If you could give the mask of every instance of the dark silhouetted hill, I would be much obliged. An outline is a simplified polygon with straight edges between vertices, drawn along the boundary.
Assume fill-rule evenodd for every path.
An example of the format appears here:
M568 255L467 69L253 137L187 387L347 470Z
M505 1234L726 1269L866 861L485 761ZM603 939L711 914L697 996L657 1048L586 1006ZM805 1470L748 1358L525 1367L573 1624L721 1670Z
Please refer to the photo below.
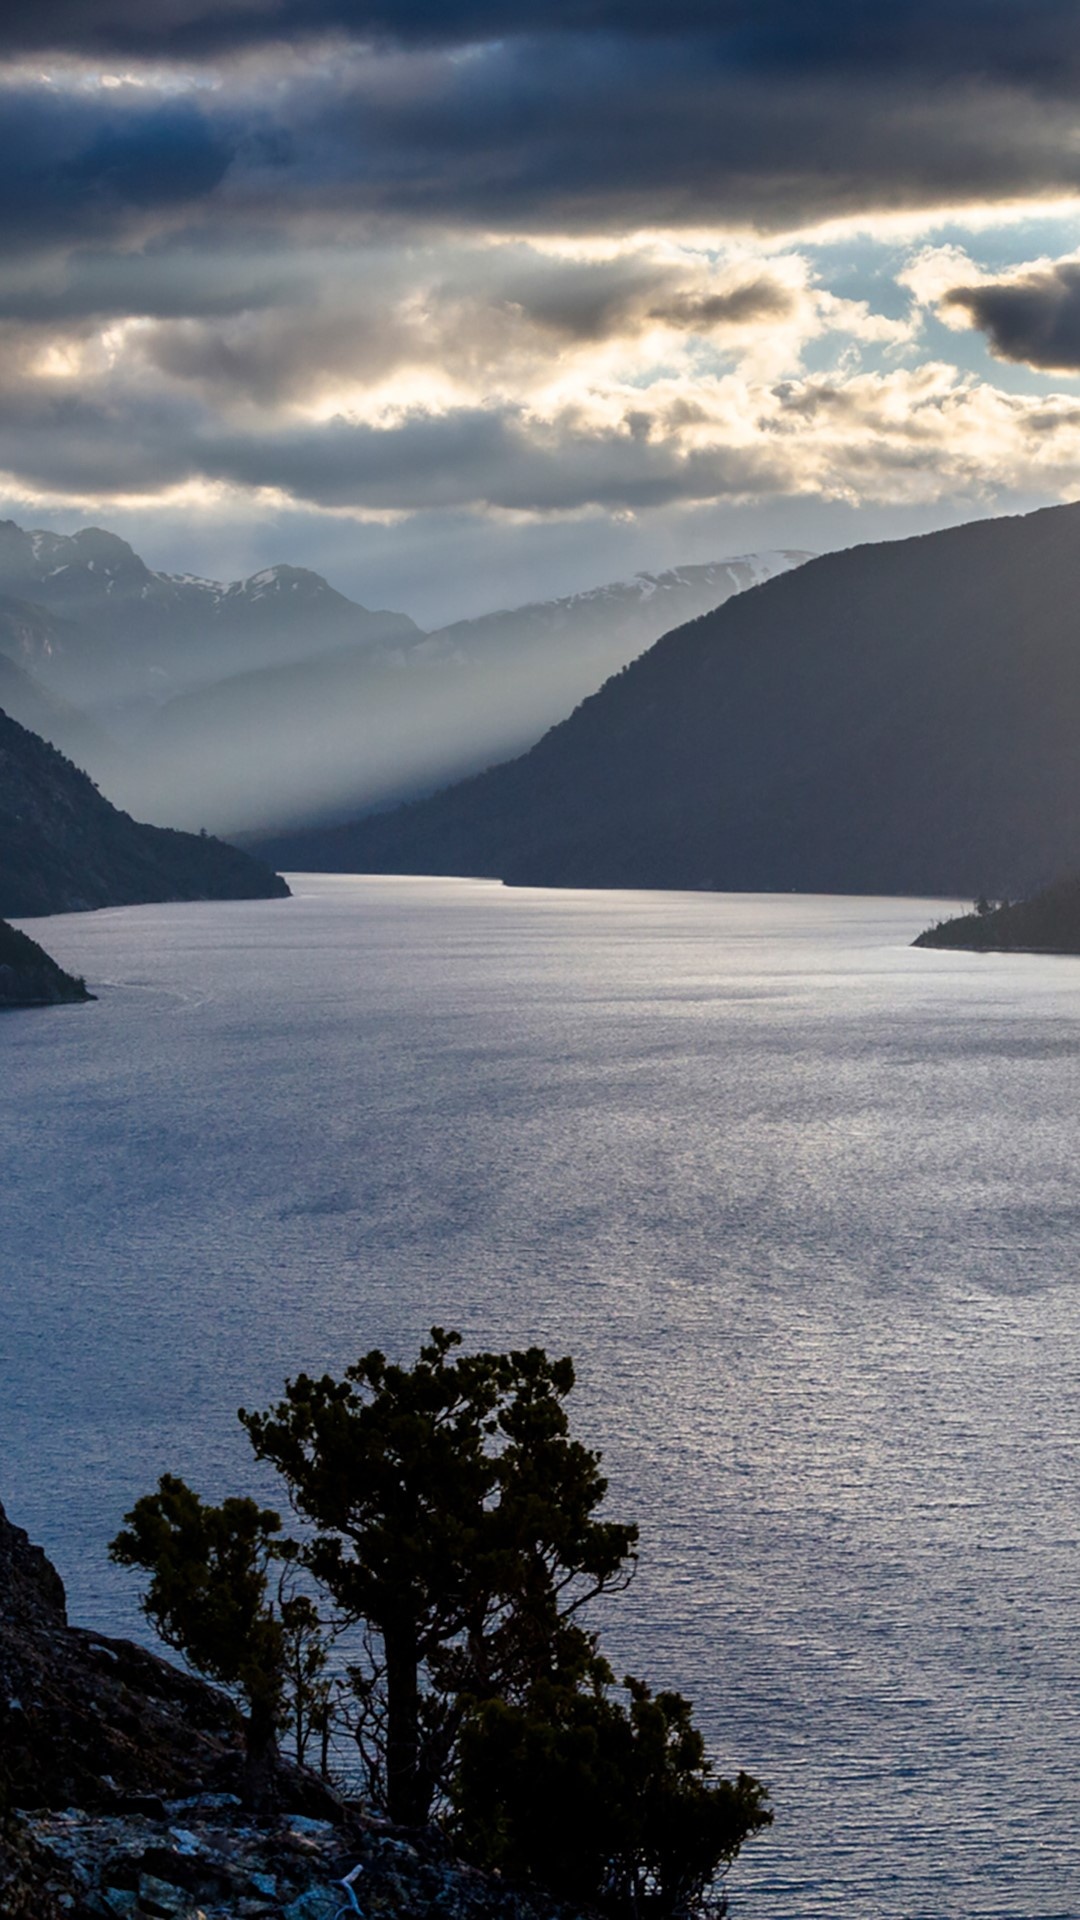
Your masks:
M973 911L935 924L916 939L914 946L965 949L980 951L1026 951L1080 955L1080 875L1057 881L1022 900L991 905L983 900Z
M284 881L257 860L214 839L139 824L104 800L89 778L52 747L0 711L0 915L22 917L99 907L160 901L278 897L289 893Z
M0 1008L53 1005L92 999L83 981L68 974L39 946L25 934L0 919Z
M566 886L1015 895L1029 891L1072 862L1080 832L1080 507L1069 506L825 556L730 600L720 609L669 634L522 757L418 803L332 831L263 839L262 853L289 867L495 876L512 883Z

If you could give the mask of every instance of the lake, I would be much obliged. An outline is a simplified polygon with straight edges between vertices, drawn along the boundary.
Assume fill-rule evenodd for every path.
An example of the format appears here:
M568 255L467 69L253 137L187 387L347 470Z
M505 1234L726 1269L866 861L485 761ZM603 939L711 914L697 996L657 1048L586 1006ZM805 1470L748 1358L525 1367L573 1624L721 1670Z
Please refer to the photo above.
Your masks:
M614 1664L688 1691L723 1770L744 1767L771 1783L777 1822L732 1869L733 1914L752 1920L1077 1920L1080 1889L1080 960L913 951L908 943L942 906L910 900L517 891L479 882L299 876L294 901L150 907L23 923L101 995L95 1006L9 1014L0 1021L2 1161L0 1499L60 1565L77 1622L144 1636L132 1576L108 1565L105 1548L132 1499L173 1469L208 1495L259 1487L234 1410L269 1405L287 1373L341 1368L373 1344L408 1360L433 1322L459 1327L473 1345L540 1343L576 1358L578 1430L606 1454L612 1514L641 1523L639 1577L602 1617Z

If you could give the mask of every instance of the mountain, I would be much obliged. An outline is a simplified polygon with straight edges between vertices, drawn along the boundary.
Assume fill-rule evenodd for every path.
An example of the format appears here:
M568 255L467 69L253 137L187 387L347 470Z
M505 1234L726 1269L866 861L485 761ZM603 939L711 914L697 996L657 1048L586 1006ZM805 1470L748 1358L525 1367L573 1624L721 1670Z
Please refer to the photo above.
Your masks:
M540 885L1012 894L1026 892L1070 864L1080 837L1080 506L1067 506L817 558L668 635L523 757L411 806L334 831L266 839L261 850L293 867L486 875Z
M154 706L180 690L234 673L350 646L380 645L412 638L419 631L406 615L371 611L343 597L315 572L287 566L271 567L245 580L228 584L152 571L123 539L92 527L71 535L23 530L10 520L0 522L0 594L28 605L39 618L39 631L27 630L20 641L19 662L56 695L97 712ZM12 650L0 627L0 651Z
M1080 877L1074 876L1057 881L1022 900L993 905L983 897L972 912L935 923L913 942L914 946L979 951L1020 951L1080 955Z
M139 824L104 800L90 779L44 741L0 711L0 915L21 917L107 906L171 900L270 898L289 894L285 882L255 859L214 839Z
M338 593L316 573L282 564L230 584L152 571L124 540L98 527L63 536L2 521L0 529L0 694L13 714L68 753L129 810L169 825L231 829L337 819L429 790L531 745L552 723L672 625L806 556L784 550L652 575L423 634L406 615L370 611ZM11 665L33 683L11 683Z
M31 731L38 734L79 765L93 765L97 777L109 785L107 770L131 773L131 757L89 716L50 692L9 654L0 651L0 708ZM0 649L4 640L4 608L0 604Z
M95 997L88 993L84 981L68 974L36 943L23 933L0 920L0 1008L53 1005L62 1003L86 1001Z
M458 623L400 645L354 649L226 679L176 697L148 718L140 741L153 777L145 798L159 816L188 822L226 822L234 829L343 816L424 792L524 748L672 625L810 556L785 550L635 578L584 593Z
M721 605L737 593L802 564L814 556L804 551L783 549L738 556L726 560L674 569L658 574L647 573L561 598L464 620L435 631L414 648L414 658L429 660L444 658L471 664L501 664L510 652L542 652L549 665L555 658L578 676L577 698L582 698L612 672L624 666L674 626Z

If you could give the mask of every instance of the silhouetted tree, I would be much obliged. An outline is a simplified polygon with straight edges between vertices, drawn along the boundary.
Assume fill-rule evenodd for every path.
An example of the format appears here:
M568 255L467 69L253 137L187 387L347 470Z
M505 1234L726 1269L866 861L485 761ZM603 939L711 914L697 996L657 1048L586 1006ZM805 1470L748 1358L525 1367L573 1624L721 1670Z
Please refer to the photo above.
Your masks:
M642 1681L626 1679L627 1702L611 1695L612 1675L605 1661L597 1658L575 1686L539 1681L520 1705L496 1699L479 1706L465 1719L454 1791L457 1839L474 1861L544 1887L561 1899L623 1916L655 1915L657 1920L726 1910L714 1887L720 1867L735 1857L746 1837L772 1822L762 1785L742 1772L734 1782L714 1776L688 1702L676 1692L652 1693Z
M495 1697L521 1698L537 1680L581 1668L594 1643L577 1619L584 1604L630 1578L637 1528L594 1518L606 1490L597 1455L569 1437L565 1401L575 1382L570 1360L550 1360L542 1350L460 1355L460 1335L435 1328L413 1368L390 1365L379 1351L369 1352L339 1380L302 1376L286 1385L286 1398L267 1414L240 1413L258 1457L272 1462L285 1477L295 1509L317 1529L301 1553L342 1613L369 1628L369 1660L353 1672L361 1715L360 1746L377 1759L374 1782L394 1819L422 1823L447 1775L467 1703Z
M288 1581L299 1564L329 1594L338 1617L362 1628L364 1655L349 1671L360 1717L354 1729L376 1795L402 1824L422 1824L437 1799L458 1841L473 1859L625 1920L688 1920L724 1909L714 1879L750 1834L771 1822L764 1788L744 1773L734 1781L714 1777L687 1700L628 1678L621 1696L581 1611L599 1595L626 1586L636 1559L637 1528L596 1517L607 1489L598 1454L570 1437L566 1402L575 1382L572 1363L540 1350L462 1354L460 1336L435 1327L413 1367L392 1366L377 1349L363 1356L342 1378L298 1376L268 1413L239 1412L257 1456L278 1468L308 1529L301 1544L282 1539L278 1514L244 1498L209 1507L172 1475L136 1504L111 1549L114 1558L152 1574L142 1606L162 1636L205 1674L242 1693L248 1708L248 1800L266 1798L280 1723L291 1706L300 1760L315 1734L327 1745L332 1688L320 1610Z
M281 1517L248 1498L227 1498L219 1508L205 1503L177 1476L163 1475L156 1493L139 1498L109 1550L116 1562L145 1569L153 1576L140 1604L164 1642L182 1653L199 1672L241 1695L247 1710L244 1800L257 1809L272 1798L279 1721L285 1693L288 1607L273 1602L268 1576L272 1561L293 1550L280 1540ZM304 1621L294 1618L292 1632L302 1631Z

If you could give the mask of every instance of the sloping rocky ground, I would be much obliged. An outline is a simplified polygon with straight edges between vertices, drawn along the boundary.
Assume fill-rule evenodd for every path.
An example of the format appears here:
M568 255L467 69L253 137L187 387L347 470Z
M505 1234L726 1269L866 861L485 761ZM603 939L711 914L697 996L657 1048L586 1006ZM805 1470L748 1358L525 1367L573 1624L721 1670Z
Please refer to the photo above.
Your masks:
M253 1822L230 1795L205 1795L163 1803L155 1813L104 1816L71 1811L21 1815L19 1829L32 1851L40 1895L54 1904L40 1908L42 1920L65 1914L76 1920L331 1920L358 1911L368 1920L404 1920L404 1916L430 1916L432 1920L543 1920L554 1911L447 1857L435 1832L405 1835L344 1805L328 1820L289 1812L262 1823Z
M437 1831L404 1832L331 1793L318 1777L283 1763L278 1782L278 1814L258 1819L244 1812L236 1793L244 1751L238 1716L226 1697L138 1646L68 1625L63 1582L45 1555L0 1509L0 1913L4 1920L330 1920L358 1909L369 1920L567 1920L566 1912L453 1861ZM355 1892L340 1884L352 1873Z

